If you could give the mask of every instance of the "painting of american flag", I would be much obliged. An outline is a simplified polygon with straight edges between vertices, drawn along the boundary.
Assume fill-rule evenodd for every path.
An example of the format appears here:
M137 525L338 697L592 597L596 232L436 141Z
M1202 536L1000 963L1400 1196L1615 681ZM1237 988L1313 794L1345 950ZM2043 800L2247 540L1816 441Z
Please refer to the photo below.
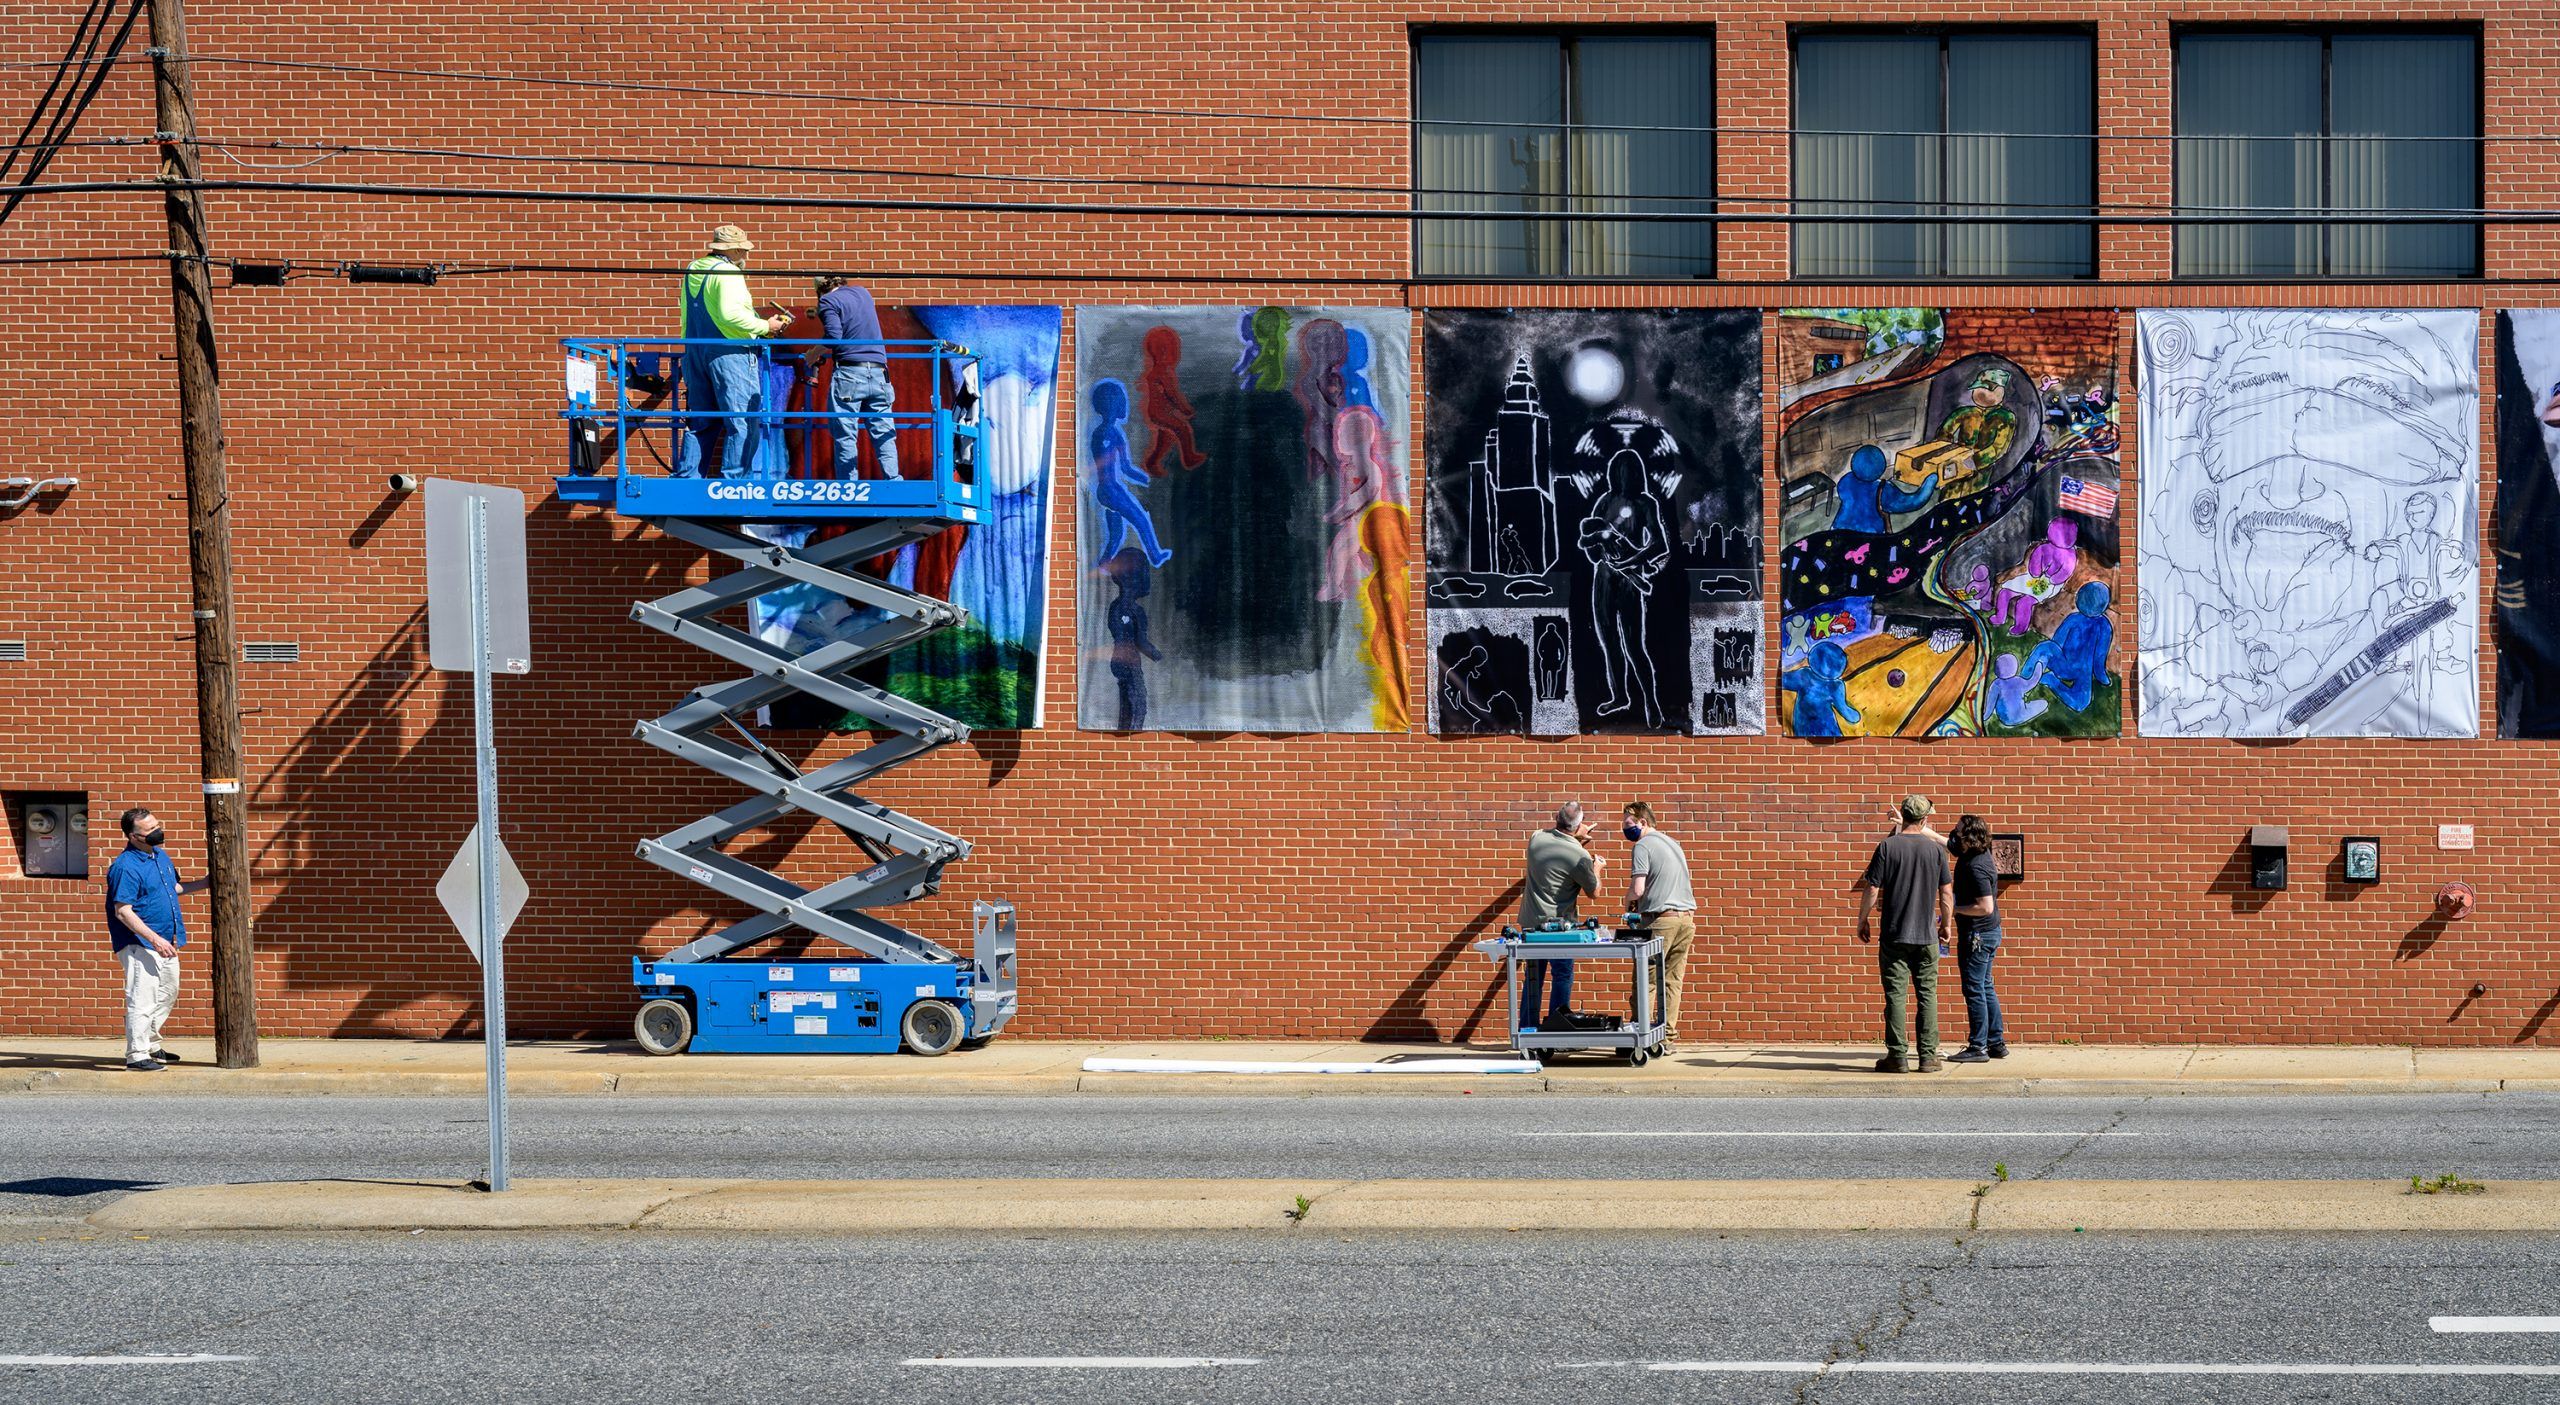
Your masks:
M2058 505L2061 509L2101 517L2112 517L2116 510L2118 497L2117 490L2067 475L2059 477L2059 494Z

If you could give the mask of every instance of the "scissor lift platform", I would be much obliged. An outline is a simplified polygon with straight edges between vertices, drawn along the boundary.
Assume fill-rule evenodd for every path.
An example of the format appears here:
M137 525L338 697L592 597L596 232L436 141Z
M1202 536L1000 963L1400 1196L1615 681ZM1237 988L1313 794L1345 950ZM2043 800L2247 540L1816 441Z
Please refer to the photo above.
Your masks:
M638 856L756 909L753 914L656 960L634 960L634 981L644 999L634 1029L647 1052L939 1053L992 1038L1016 1011L1015 918L1011 903L978 901L967 956L870 914L936 893L944 867L969 855L968 841L855 794L854 786L970 735L960 721L852 676L862 666L966 618L957 607L859 572L857 564L986 517L986 490L975 470L974 357L964 348L941 342L875 342L891 360L929 361L929 407L892 412L896 428L931 432L931 473L899 480L795 476L775 464L812 458L802 437L835 424L831 411L687 405L681 360L699 347L758 357L760 369L831 343L757 340L743 353L732 344L660 339L565 340L572 471L557 480L561 500L605 507L738 562L740 569L632 609L632 619L747 669L747 676L696 688L670 713L636 724L638 738L757 792L734 806L639 844ZM733 839L804 811L842 831L871 866L811 889L724 851ZM861 715L887 737L808 773L759 739L744 719L796 692ZM778 644L716 618L776 589L812 585L867 609L869 620L848 636L812 646ZM841 960L751 959L741 953L766 938L831 940L854 954ZM726 478L699 437L748 434L741 473ZM847 530L818 540L788 527L835 521ZM791 452L765 453L767 435Z

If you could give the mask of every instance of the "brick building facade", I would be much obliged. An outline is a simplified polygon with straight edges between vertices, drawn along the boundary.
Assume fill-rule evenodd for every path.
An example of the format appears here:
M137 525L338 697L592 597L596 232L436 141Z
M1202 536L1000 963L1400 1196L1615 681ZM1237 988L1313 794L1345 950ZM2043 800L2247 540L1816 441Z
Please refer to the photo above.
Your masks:
M1560 799L1649 799L1690 851L1702 909L1686 1032L1702 1039L1868 1038L1876 1005L1870 956L1849 939L1853 879L1890 798L1915 789L2032 835L2032 875L2008 893L2003 997L2020 1040L2485 1044L2560 1041L2560 982L2543 916L2560 903L2552 745L2496 740L2484 587L2481 741L2176 742L2121 740L1807 743L1765 738L1096 735L1074 719L1073 424L1060 423L1044 728L983 735L894 776L879 797L977 841L915 925L956 938L972 897L1008 896L1022 908L1023 1036L1470 1037L1498 1024L1498 990L1467 944L1515 910L1519 844ZM628 1028L628 956L665 950L732 915L631 855L632 841L729 802L735 791L633 741L629 726L712 673L700 656L626 622L627 604L707 571L702 555L624 520L544 500L560 458L557 337L670 332L676 292L673 268L720 218L753 230L763 267L857 271L889 302L1051 302L1076 303L2043 308L2260 305L2487 308L2554 304L2560 228L2490 224L2477 280L2181 283L2165 226L2107 225L2091 281L1827 286L1792 280L1787 226L1742 218L1719 225L1713 281L1417 282L1404 220L905 209L738 208L230 191L209 196L213 248L227 258L457 265L437 287L354 286L325 275L218 293L243 639L297 641L300 662L244 666L263 1025L271 1034L448 1035L474 1029L478 974L430 891L471 821L468 682L425 669L420 503L383 487L397 471L520 485L532 509L537 672L498 685L507 838L535 891L509 946L515 1028L553 1036ZM464 1L429 12L200 4L191 25L202 123L214 178L710 194L1405 210L1413 178L1410 35L1416 25L1682 25L1713 36L1719 208L1766 215L1789 195L1790 25L1977 22L1978 12L1935 4L1750 6L1078 5L975 13L894 2L763 18L695 6L582 18ZM0 290L31 322L0 360L14 473L77 475L58 505L0 519L0 639L25 639L29 661L0 664L0 788L87 795L100 874L124 805L159 806L187 871L200 869L184 521L163 268L141 260L0 266ZM2504 6L2096 3L2053 17L2095 35L2098 202L2131 210L2172 205L2172 33L2205 22L2423 22L2478 27L2487 206L2560 209L2560 159L2526 136L2560 130L2547 68L2560 20ZM117 1023L98 884L26 876L0 857L0 1031L103 1034ZM165 244L148 194L31 199L12 219L12 256L148 255ZM61 4L15 5L0 46L0 112L33 102L74 16ZM746 173L258 146L263 141L863 168L900 174ZM149 70L137 57L103 88L83 135L148 137ZM764 852L804 879L861 863L834 834L791 830ZM67 151L49 181L147 177L145 144ZM2249 890L2250 825L2291 827L2294 886ZM2383 838L2383 881L2350 887L2334 855L2346 833ZM543 85L346 67L691 85L729 94ZM2475 883L2478 915L2451 925L2430 916L2440 883ZM747 96L746 89L944 99L952 106ZM2116 647L2128 663L2141 574L2129 566ZM1259 193L1138 179L1371 188ZM199 958L177 1024L209 1022ZM2439 851L2438 824L2474 825L2477 849ZM1133 182L1052 186L987 178L997 172ZM2130 316L2119 328L2120 384L2133 387ZM801 280L767 279L758 291L805 302ZM2483 453L2483 563L2495 472ZM550 269L464 276L479 261ZM2124 469L2143 471L2128 414Z

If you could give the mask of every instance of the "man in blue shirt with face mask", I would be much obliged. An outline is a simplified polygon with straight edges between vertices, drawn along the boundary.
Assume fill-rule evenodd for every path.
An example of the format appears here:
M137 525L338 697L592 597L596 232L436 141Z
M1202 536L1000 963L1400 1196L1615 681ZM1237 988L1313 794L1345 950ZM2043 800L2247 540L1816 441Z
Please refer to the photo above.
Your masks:
M188 941L179 898L209 887L210 878L181 883L173 861L161 847L166 837L161 823L149 809L137 806L123 813L120 823L128 843L108 869L106 898L111 941L125 977L126 1068L135 1071L158 1071L177 1057L161 1048L161 1031L173 1007L179 985L179 951Z

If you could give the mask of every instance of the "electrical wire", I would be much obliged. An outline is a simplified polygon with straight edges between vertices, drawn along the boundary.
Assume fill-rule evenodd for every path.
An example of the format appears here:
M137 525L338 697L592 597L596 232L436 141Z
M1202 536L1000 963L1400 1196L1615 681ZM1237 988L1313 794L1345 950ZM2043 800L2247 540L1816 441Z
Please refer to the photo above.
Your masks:
M1876 215L1871 213L1635 210L1585 211L1418 210L1408 207L1126 204L1071 202L541 189L387 183L199 179L83 181L21 188L19 195L130 193L191 189L203 192L338 195L536 203L1143 217L1524 223L1906 225L2098 226L2399 225L2540 225L2560 223L2560 209L2479 210L2447 214L2403 211L2270 213L2252 206L2244 213L2141 212L1993 213L1945 217Z
M166 262L170 256L164 253L137 252L118 254L83 254L28 256L0 256L0 266L84 265L89 264L108 264L143 261L154 262Z
M904 281L944 283L996 280L1017 284L1049 284L1354 287L1411 290L1473 286L1697 286L1700 279L1625 277L1568 280L1498 276L1374 277L1309 274L1240 274L1224 271L1165 273L1086 273L1027 269L1019 266L921 271L909 269L754 267L749 275L764 279L834 276L877 283ZM2060 289L2085 292L2145 288L2210 291L2233 283L2253 283L2396 286L2413 280L2384 278L2347 280L2290 278L2209 280L2170 278L2007 280L1996 286L2010 291ZM442 279L520 275L675 278L693 271L682 264L434 263ZM207 256L199 260L211 266L278 265L294 270L293 282L326 277L356 262L398 264L398 259L362 259ZM2560 287L2560 275L2546 276L2504 276L2414 281L2426 287ZM1805 287L1874 286L1874 280L1798 279L1742 286L1794 300ZM167 259L162 253L21 260L25 262L102 262ZM1748 300L1732 306L1761 306Z
M2386 209L2393 212L2459 215L2478 213L2473 207L2323 207L2130 202L2095 205L2088 202L1855 200L1832 197L1610 193L1538 193L1476 188L1247 181L1149 176L1061 176L966 170L733 161L693 158L491 151L486 149L253 137L198 136L200 147L323 152L311 161L278 165L259 164L220 152L236 164L256 170L299 170L339 155L388 155L532 165L661 168L715 173L813 175L1084 187L1157 186L1171 188L1302 194L1352 194L1473 199L1530 199L1556 201L1654 200L1699 204L1799 206L1864 207L1864 213L1890 218L1916 207L1929 210L2175 211L2250 213L2274 216L2289 212L2356 213L2359 208ZM1605 221L1609 211L1586 211L1582 217Z
M0 224L6 223L58 153L107 80L145 7L146 0L131 0L101 63L97 61L100 40L104 33L108 0L92 0L89 15L98 17L94 27L84 15L85 48L75 36L74 48L78 53L77 67L71 67L69 88L79 88L84 76L87 84L74 99L57 108L42 144L29 156L26 171L5 201L0 203ZM0 163L0 172L15 164L18 153L13 149L6 163ZM57 89L49 85L48 95Z
M590 90L922 108L1096 116L1168 117L1208 120L1410 129L1440 127L1561 133L1567 130L1722 135L2143 142L2190 140L2267 141L2360 141L2386 143L2560 143L2560 134L2376 137L2166 133L2051 132L1975 133L1936 131L1801 128L1792 126L1526 122L1305 112L1032 102L992 99L926 98L871 94L502 73L480 70L369 65L192 53L170 56L171 61L372 76L432 78Z
M77 86L72 74L73 62L104 11L108 0L92 0L76 25L66 54L54 64L53 77L37 100L4 159L0 159L0 179L6 179L14 168L22 152L42 149L44 142L31 140L67 83Z

